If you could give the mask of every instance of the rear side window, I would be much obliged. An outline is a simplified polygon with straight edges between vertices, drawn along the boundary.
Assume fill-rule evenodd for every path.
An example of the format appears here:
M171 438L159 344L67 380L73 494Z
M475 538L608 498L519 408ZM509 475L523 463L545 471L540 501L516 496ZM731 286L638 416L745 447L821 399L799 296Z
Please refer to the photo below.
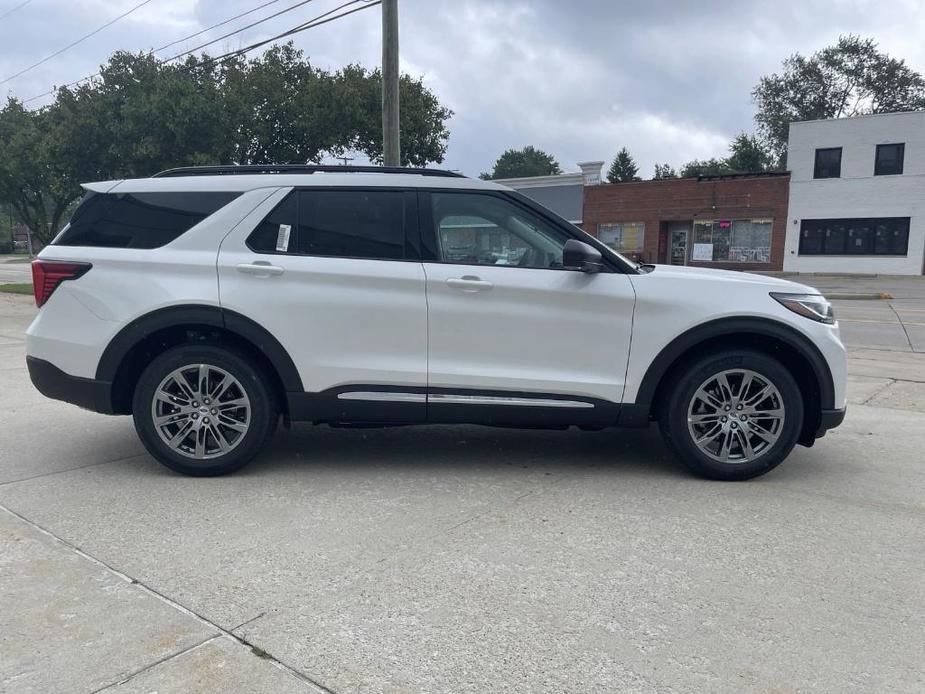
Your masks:
M272 210L248 238L247 246L256 252L387 260L400 260L405 258L405 204L403 191L339 190L312 189L293 192Z
M298 207L296 193L291 193L270 212L248 237L246 244L253 251L260 253L287 253L295 249L294 236L298 221Z
M298 192L299 206L298 252L311 255L359 258L404 259L404 200L401 192L385 191L339 191L311 190Z
M240 193L218 192L169 192L165 193L87 194L73 215L69 225L55 242L55 245L150 249L162 246L174 240L195 225L240 195Z

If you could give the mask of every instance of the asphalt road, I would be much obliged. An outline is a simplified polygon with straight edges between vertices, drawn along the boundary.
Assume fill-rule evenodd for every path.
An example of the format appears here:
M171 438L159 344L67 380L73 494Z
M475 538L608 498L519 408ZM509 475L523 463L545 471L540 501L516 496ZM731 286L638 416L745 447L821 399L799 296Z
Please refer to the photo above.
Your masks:
M800 448L781 467L757 481L727 484L694 479L668 457L655 431L539 432L463 427L340 430L306 426L278 433L269 451L238 476L192 480L170 473L144 454L128 418L108 418L47 400L31 388L23 364L23 332L34 311L26 297L0 297L0 692L486 692L925 692L925 464L925 357L913 352L912 338L892 349L851 349L850 414L845 424L810 449ZM888 316L882 307L843 307L859 315Z

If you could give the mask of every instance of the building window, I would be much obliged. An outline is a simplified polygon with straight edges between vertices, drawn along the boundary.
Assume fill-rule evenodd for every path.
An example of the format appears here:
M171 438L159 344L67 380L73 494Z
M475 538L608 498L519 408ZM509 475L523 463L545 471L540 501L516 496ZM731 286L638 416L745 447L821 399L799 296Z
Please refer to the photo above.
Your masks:
M644 251L645 224L641 222L632 222L628 223L610 223L598 225L598 239L607 246L621 253L638 253Z
M772 219L737 219L735 220L698 220L694 224L691 260L695 262L723 262L770 263Z
M825 178L840 178L840 173L842 152L842 148L830 148L816 149L815 154L814 178L818 179Z
M876 150L875 168L874 175L895 175L903 173L904 159L904 143L897 143L895 144L887 144L877 145Z
M908 239L910 218L861 218L849 219L803 220L801 228L799 251L800 255L885 255L906 256L908 251Z

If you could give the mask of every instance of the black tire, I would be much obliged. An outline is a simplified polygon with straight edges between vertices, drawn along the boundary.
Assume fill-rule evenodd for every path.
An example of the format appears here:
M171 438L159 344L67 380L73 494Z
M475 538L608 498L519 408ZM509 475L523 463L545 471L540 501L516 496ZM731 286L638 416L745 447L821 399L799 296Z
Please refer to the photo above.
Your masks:
M269 384L268 376L245 356L227 348L210 345L182 345L160 355L144 370L136 386L133 401L133 417L136 430L147 451L156 459L171 470L191 476L218 476L238 470L254 458L273 434L278 420L278 405ZM215 452L214 457L197 458L171 447L162 439L154 420L153 402L161 384L173 371L202 364L222 370L237 380L233 393L244 392L249 403L250 413L246 431L239 435L232 430L224 429L223 438L237 436L226 453ZM212 425L217 428L221 420L212 415ZM219 439L204 437L217 448ZM206 411L201 417L210 417Z
M804 407L801 391L791 373L778 361L760 352L744 349L731 349L693 360L674 372L672 376L675 381L661 405L658 419L662 434L668 447L686 466L699 475L716 480L733 481L750 479L766 473L781 463L791 452L802 430ZM696 393L713 376L741 369L753 372L777 389L784 412L783 422L777 426L777 440L770 444L752 435L748 444L756 442L754 458L746 458L746 449L739 439L732 437L733 453L744 457L738 462L724 462L713 457L698 446L689 427L688 414ZM720 427L749 426L727 416L728 424L715 424ZM713 409L708 407L705 412L725 414L725 407ZM718 456L722 454L722 450L710 450L711 455ZM729 434L722 434L719 438L724 442ZM774 407L765 400L765 409ZM733 389L737 384L733 376ZM744 437L745 428L739 431ZM711 444L720 449L720 444ZM708 431L701 428L698 433ZM751 415L758 420L761 416Z

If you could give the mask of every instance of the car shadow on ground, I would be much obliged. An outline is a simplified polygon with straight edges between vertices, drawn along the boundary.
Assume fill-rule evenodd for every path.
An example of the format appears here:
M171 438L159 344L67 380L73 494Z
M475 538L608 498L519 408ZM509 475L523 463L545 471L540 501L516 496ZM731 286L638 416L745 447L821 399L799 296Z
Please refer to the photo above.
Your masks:
M382 428L343 428L298 424L289 429L280 427L266 449L249 465L237 474L261 477L312 465L335 469L417 472L460 472L507 468L556 474L591 469L622 474L690 477L688 471L673 458L663 445L656 426L640 430L609 430L586 432L575 429L561 431L503 428L469 425L423 425Z
M246 467L235 473L235 477L264 477L320 468L328 470L370 471L478 473L490 469L508 469L555 474L595 471L608 477L619 476L701 480L672 456L665 446L656 425L643 429L606 429L600 431L521 429L468 425L420 425L378 428L341 428L324 425L296 424L290 428L280 427L264 450ZM815 451L797 446L789 458L770 475L755 480L804 480L826 474L822 466L814 464ZM117 462L135 466L144 461L146 471L178 475L159 465L147 454Z

